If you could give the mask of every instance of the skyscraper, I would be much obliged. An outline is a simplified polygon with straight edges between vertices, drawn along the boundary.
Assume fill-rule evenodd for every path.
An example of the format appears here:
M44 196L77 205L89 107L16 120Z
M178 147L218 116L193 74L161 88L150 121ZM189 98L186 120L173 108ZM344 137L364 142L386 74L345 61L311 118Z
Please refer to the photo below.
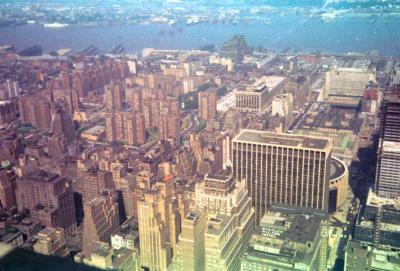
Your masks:
M15 195L16 177L14 170L11 168L0 168L0 202L1 208L3 208L6 210L11 210L9 209L16 205Z
M379 119L379 136L378 157L376 173L375 188L378 195L383 197L396 198L400 196L400 170L399 166L400 156L400 88L395 86L386 91L380 110Z
M138 212L139 232L141 259L142 266L149 268L149 270L160 271L168 270L167 269L171 261L171 245L166 241L169 234L169 231L167 226L162 219L162 210L158 210L164 206L159 206L159 190L152 190L145 193L144 199L138 202Z
M76 185L75 192L81 192L83 201L88 202L98 196L103 189L110 188L108 184L112 179L111 173L107 171L99 170L98 164L94 163L90 160L78 159L77 164L77 172Z
M111 239L111 235L119 226L119 220L118 205L115 192L111 190L103 190L100 195L89 201L84 203L84 220L83 225L84 229L83 236L83 246L82 251L85 256L89 255L95 251L98 246L98 242L106 242L110 243Z
M43 129L47 129L51 127L51 115L50 106L49 102L42 97L35 95L26 95L20 97L19 102L19 109L21 114L21 118L24 123L29 123L38 128Z
M385 141L384 140L380 149L379 156L379 162L377 174L377 191L378 195L382 197L393 198L399 198L400 196L400 142Z
M110 84L106 85L105 90L105 102L107 111L119 111L121 110L123 105L124 89L122 82L112 81L111 80Z
M296 207L304 209L311 209L324 213L328 212L328 198L330 163L332 148L331 139L268 132L253 130L242 130L233 140L232 158L233 162L233 173L236 179L246 180L246 186L249 191L256 214L257 225L265 212L272 206Z
M171 139L178 139L179 134L180 130L180 120L179 116L173 115L165 115L160 117L159 125L159 129L160 139L166 140Z
M73 121L69 115L60 107L57 107L52 115L51 128L53 132L56 136L61 136L65 139L66 143L71 143L74 139L75 133L75 129Z
M203 271L204 269L205 254L204 251L204 233L206 225L206 214L200 211L194 212L189 212L186 217L182 221L182 232L179 237L179 240L177 244L176 254L173 260L172 270L177 271L184 271L188 270L199 271Z
M204 181L196 186L196 207L198 210L206 213L207 219L206 227L204 233L205 263L205 271L226 270L240 270L240 258L254 229L254 210L251 206L251 200L247 193L244 180L238 183L228 171L222 171L218 173L206 176Z
M146 191L143 198L137 203L138 211L139 237L140 241L140 246L142 265L152 270L167 270L171 262L173 256L175 252L179 234L181 232L180 225L180 218L177 200L174 198L173 191L174 185L171 177L157 183L152 189Z
M395 86L386 91L384 96L380 110L379 117L380 122L379 125L379 133L380 141L387 140L389 141L400 142L400 87Z
M29 210L32 218L37 218L44 226L55 228L63 228L67 234L76 229L75 210L73 198L73 193L70 181L64 177L41 170L34 170L33 172L17 179L17 187L16 194L18 209L21 211L25 209Z
M204 120L211 120L215 118L216 117L217 109L217 96L215 88L203 91L199 92L198 96L199 110L199 116Z
M122 111L124 112L119 112L107 113L106 118L106 135L109 142L117 141L121 141L125 142L129 145L140 145L145 143L145 127L144 118L143 114L136 112Z
M16 119L17 115L17 105L15 101L0 101L0 125L5 125Z

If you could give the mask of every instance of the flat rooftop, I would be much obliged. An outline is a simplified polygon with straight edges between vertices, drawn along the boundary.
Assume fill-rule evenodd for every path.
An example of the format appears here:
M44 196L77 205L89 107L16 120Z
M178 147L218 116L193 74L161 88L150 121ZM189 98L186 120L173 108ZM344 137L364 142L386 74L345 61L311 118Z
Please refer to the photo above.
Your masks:
M363 120L358 117L358 111L354 108L345 108L333 106L326 104L320 104L319 107L311 112L309 112L300 125L301 129L322 129L343 130L350 131L354 134L358 134L361 128Z
M229 170L222 170L216 173L212 173L206 175L208 176L206 178L210 179L215 180L225 181L231 178L232 175L230 171L229 173Z
M367 59L347 59L342 61L336 66L341 70L356 71L368 70L371 64L371 61Z
M237 91L244 92L254 92L259 93L266 92L270 92L273 90L280 84L284 81L286 77L278 76L262 76L262 77L255 79L255 80L252 84L245 86L244 86Z
M397 208L400 208L400 200L389 198L384 198L379 196L370 189L368 195L366 205L369 206L378 206L391 205Z
M211 217L208 219L206 229L205 234L209 236L220 236L225 230L227 226L230 222L232 220L232 216L218 215L217 216Z
M265 76L264 78L266 86L268 89L270 91L274 89L276 87L282 82L285 80L285 77L279 76Z
M287 217L283 217L281 213L277 212L279 213L265 213L261 220L260 225L261 228L268 228L281 229L285 229L285 224L288 219Z
M290 218L291 222L289 229L279 237L285 240L287 239L294 242L304 244L308 242L313 242L316 238L316 237L319 232L321 225L321 218L313 216L300 215L296 215Z
M104 131L105 130L105 126L101 125L96 125L82 132L84 134L93 135L97 135Z
M40 182L51 182L59 178L60 176L56 174L50 173L43 170L37 170L32 173L33 174L28 175L27 180L31 181Z
M287 146L301 148L320 150L324 150L331 145L331 139L327 138L323 138L298 135L291 134L277 133L255 130L251 130L245 129L240 132L233 140L236 142L252 142L260 144L272 145Z

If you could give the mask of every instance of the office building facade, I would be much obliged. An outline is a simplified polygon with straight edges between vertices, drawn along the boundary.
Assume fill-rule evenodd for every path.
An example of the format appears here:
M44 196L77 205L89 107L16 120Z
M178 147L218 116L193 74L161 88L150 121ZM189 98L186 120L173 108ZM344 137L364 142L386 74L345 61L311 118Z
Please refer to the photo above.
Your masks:
M375 184L375 190L379 196L391 198L398 198L400 195L399 179L400 173L399 160L400 162L400 88L395 86L387 90L383 99L379 115L379 136L378 157Z
M328 209L328 201L330 165L332 146L331 139L268 132L255 130L243 130L233 139L232 156L234 178L245 181L256 213L256 223L260 221L265 212L272 206L279 205L296 208L301 208L326 213Z

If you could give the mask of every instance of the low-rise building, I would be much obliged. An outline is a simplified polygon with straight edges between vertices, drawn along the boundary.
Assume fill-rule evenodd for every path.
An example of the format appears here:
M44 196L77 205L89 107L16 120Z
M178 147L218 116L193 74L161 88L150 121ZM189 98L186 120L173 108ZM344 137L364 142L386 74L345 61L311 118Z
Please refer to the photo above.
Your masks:
M133 250L135 249L139 249L139 240L138 223L136 219L137 218L132 217L124 222L111 236L111 244L114 249L126 248L129 249Z
M278 213L266 213L260 223L260 226L252 236L248 247L241 260L241 271L251 271L255 270L260 271L278 270L282 271L303 270L326 270L326 262L328 235L328 227L325 221L319 216L293 215L288 216Z
M137 250L132 250L125 248L115 250L106 243L101 243L101 241L98 245L98 249L91 253L90 255L83 257L79 254L75 256L75 262L82 262L87 265L104 270L123 271L137 271L141 270L140 267L139 254Z
M38 233L38 239L33 246L33 251L41 254L50 255L65 256L69 253L66 247L65 233L64 229L60 228L53 228L47 227L43 229Z

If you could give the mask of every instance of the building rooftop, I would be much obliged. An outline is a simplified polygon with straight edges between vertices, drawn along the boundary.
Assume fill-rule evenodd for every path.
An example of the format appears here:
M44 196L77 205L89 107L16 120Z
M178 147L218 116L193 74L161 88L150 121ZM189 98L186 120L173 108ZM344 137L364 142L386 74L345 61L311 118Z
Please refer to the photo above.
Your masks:
M88 129L81 133L84 133L82 134L94 135L98 135L104 131L105 127L102 125L96 125Z
M367 59L348 59L341 61L337 66L337 70L352 71L356 72L359 71L364 71L368 70L371 64L371 61Z
M350 257L357 260L357 264L361 264L364 266L357 266L360 268L356 270L365 270L369 261L371 270L400 270L400 252L398 249L382 247L373 248L369 245L360 241L350 240L348 243L346 250Z
M382 249L378 249L373 251L373 255L371 264L372 270L400 270L400 251L390 251Z
M338 159L334 157L331 160L329 181L330 180L333 180L341 176L345 173L346 169L346 165L341 161Z
M62 177L56 174L50 173L43 170L37 170L35 171L29 175L27 179L31 181L40 182L51 182L56 180L57 179L62 178Z
M307 114L306 118L302 121L301 125L301 129L324 130L322 129L333 130L341 130L350 131L357 135L361 128L363 121L359 118L357 108L348 108L344 107L325 104L321 104L311 112Z
M265 92L269 92L273 90L274 89L285 80L285 77L277 76L263 76L255 80L249 85L241 87L238 91L245 92L260 92L258 93Z
M291 221L289 229L280 236L280 238L289 240L293 242L304 244L308 242L313 242L316 238L319 233L319 230L321 226L321 218L315 216L299 215L295 215L290 218Z
M216 215L218 216L211 217L208 219L207 224L205 235L213 235L218 236L222 234L225 230L225 229L233 218L230 216L220 215Z
M285 224L287 220L287 217L283 217L281 213L277 212L279 213L265 213L260 222L260 227L266 227L276 229L280 229L280 230L285 228Z
M56 230L55 228L47 227L43 228L38 234L40 235L47 236L51 236Z
M400 232L400 226L399 224L385 223L381 222L380 225L380 230L388 231L393 232Z
M253 142L258 144L273 145L286 146L318 150L323 150L327 148L332 145L331 140L327 138L314 137L298 135L280 133L266 132L267 131L249 130L245 129L240 132L233 140L237 142L240 141L249 142Z
M373 206L377 207L386 205L390 205L395 207L400 208L400 200L390 198L386 198L380 197L370 189L368 195L366 203L367 206Z
M213 173L207 174L207 178L211 179L216 180L224 181L230 178L231 178L231 172L230 174L229 170L223 170L216 173Z
M114 251L113 259L113 267L115 268L122 267L134 254L134 250L129 249L125 248L121 248L119 249Z
M112 235L117 235L122 236L126 238L129 238L134 239L138 238L139 233L138 230L138 224L137 220L133 217L124 222Z
M288 226L284 228L278 235L272 236L270 231L264 230L259 233L253 234L250 243L244 255L245 261L250 262L254 261L259 263L262 262L268 263L268 266L282 266L282 263L293 265L296 270L300 270L294 266L298 264L302 265L301 271L306 266L312 265L314 260L313 255L319 247L321 223L322 218L314 216L296 215L288 215L280 213L268 213L264 215L261 224L268 229L273 229L276 223L282 223L283 219Z

